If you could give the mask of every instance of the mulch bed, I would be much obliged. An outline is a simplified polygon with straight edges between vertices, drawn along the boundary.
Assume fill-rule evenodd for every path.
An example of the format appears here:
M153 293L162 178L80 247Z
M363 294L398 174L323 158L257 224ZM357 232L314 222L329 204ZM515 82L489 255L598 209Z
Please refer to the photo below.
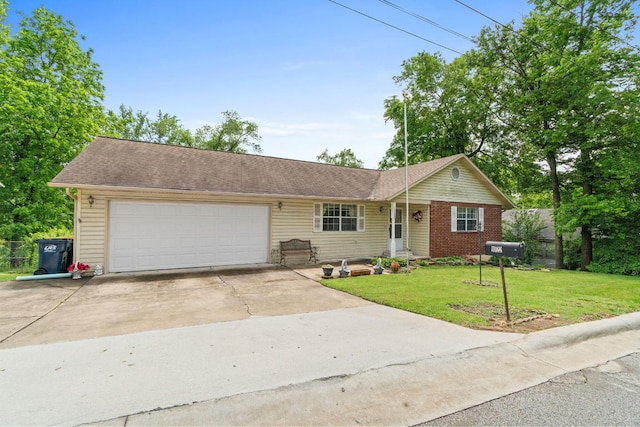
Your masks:
M559 315L544 313L534 310L522 309L510 307L510 316L511 320L507 322L505 310L503 305L490 303L479 303L472 305L449 305L450 308L479 316L485 318L490 325L482 327L475 325L469 326L480 329L525 333L564 325L568 323L561 319Z

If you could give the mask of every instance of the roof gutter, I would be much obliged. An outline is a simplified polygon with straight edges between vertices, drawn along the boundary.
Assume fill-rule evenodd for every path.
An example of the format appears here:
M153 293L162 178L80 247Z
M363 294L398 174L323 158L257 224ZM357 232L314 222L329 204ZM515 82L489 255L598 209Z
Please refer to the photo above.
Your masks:
M328 195L298 195L284 194L262 193L215 192L213 191L176 189L143 187L131 187L104 185L91 185L48 182L49 187L65 188L69 196L77 201L77 196L70 194L68 185L74 185L73 188L87 190L105 190L129 192L166 193L174 194L185 193L201 196L230 196L234 197L239 196L247 196L265 198L282 198L316 200L340 200L349 201L374 202L385 202L391 199L369 198L339 197Z

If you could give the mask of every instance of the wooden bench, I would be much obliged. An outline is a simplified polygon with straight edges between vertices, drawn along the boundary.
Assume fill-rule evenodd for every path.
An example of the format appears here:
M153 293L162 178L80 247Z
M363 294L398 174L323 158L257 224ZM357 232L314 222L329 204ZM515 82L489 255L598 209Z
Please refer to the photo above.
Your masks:
M310 240L292 239L285 241L280 241L280 260L281 264L285 264L285 259L287 255L294 254L309 254L309 261L317 262L317 247L312 247Z

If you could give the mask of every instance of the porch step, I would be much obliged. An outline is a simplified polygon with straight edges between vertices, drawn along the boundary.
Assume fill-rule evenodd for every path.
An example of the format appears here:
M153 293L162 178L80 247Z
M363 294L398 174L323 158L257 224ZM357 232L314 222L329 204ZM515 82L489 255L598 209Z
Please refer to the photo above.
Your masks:
M396 251L396 257L406 259L407 257L411 260L416 258L411 251L401 250L403 251ZM389 250L383 252L383 256L386 257L390 257L391 255Z

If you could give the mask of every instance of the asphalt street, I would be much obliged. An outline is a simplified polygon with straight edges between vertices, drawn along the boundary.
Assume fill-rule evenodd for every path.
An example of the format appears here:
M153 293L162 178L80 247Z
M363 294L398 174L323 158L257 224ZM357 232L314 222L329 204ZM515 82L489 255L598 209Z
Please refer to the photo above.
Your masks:
M622 426L640 426L640 353L633 354L613 360L599 366L565 374L533 387L420 425L423 426L512 426L516 425L575 426L611 425Z

